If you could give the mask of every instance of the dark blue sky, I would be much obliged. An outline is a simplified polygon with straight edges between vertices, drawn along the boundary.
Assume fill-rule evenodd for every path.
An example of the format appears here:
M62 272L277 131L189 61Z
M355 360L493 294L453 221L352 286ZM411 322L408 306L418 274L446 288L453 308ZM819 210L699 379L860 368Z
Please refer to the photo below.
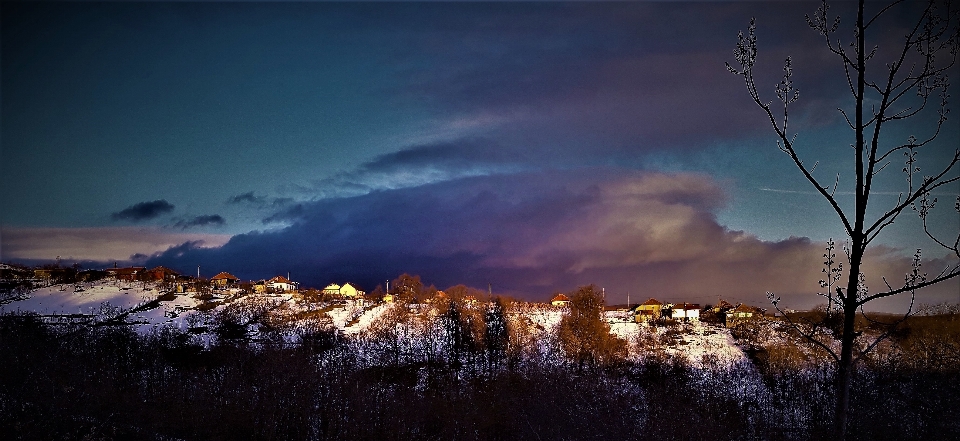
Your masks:
M776 146L769 126L744 89L741 78L726 72L739 31L757 16L762 90L770 100L786 56L792 56L801 99L791 113L799 147L824 181L851 171L849 135L836 108L851 105L839 65L803 20L819 3L720 2L578 3L2 3L1 260L66 259L164 264L191 273L198 264L210 274L225 270L251 280L288 272L308 285L355 280L368 287L407 271L441 287L463 282L533 299L590 282L606 287L615 297L656 296L709 303L718 295L756 300L767 290L794 294L816 292L822 240L843 237L840 225ZM899 275L903 257L919 246L938 254L906 219L885 237L878 264ZM957 148L960 129L953 119L920 166L931 169ZM894 202L904 181L899 157L879 185L878 207ZM890 143L930 129L930 117L920 117L889 130ZM883 56L904 24L891 21L877 40ZM957 226L956 214L944 209L934 222L946 231ZM850 204L849 184L840 178L841 202Z

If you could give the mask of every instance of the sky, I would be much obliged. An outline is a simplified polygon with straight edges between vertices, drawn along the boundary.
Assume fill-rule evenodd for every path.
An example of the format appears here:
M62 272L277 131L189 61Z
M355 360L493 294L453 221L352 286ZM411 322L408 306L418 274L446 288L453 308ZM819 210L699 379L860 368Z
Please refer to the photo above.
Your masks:
M710 304L720 299L764 305L768 290L782 296L787 307L807 308L824 302L818 295L825 241L835 239L839 254L845 234L836 215L777 146L769 121L748 95L742 78L727 72L739 34L755 16L759 43L757 78L763 100L772 101L788 55L801 99L790 108L790 126L804 162L818 164L814 175L829 185L839 176L838 200L846 209L852 205L852 135L837 108L853 108L841 65L803 18L820 4L815 2L261 3L177 2L85 3L3 2L0 62L0 261L32 264L60 259L90 268L118 265L164 266L209 277L223 270L252 281L286 273L306 287L351 281L368 290L405 272L441 289L459 283L536 301L589 283L605 289L608 303L657 299ZM924 268L934 273L951 262L946 252L924 236L912 213L888 229L869 254L867 284L902 278L916 249L923 248ZM924 173L943 166L960 143L955 111L936 140L922 151L919 164ZM878 179L870 212L891 206L907 185L898 156ZM874 33L880 70L914 11L909 3ZM955 184L934 195L942 199L929 223L937 233L957 235L960 218L951 206L960 188ZM888 127L882 140L890 144L929 134L936 119L928 112ZM960 302L960 279L924 291L921 303ZM830 10L841 15L840 37L852 36L849 3ZM903 298L877 303L877 309L903 307Z

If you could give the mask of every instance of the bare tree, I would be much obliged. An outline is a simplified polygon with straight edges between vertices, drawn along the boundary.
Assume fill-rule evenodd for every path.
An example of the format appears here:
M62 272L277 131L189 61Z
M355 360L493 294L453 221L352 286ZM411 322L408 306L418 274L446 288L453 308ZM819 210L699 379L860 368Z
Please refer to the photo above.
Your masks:
M857 311L865 318L863 305L875 300L900 294L915 295L917 290L959 276L960 265L950 264L931 277L920 271L920 250L914 255L913 264L902 285L891 285L884 277L885 287L878 292L869 292L861 269L868 246L903 214L913 211L920 216L923 231L937 244L960 259L960 230L955 237L942 237L929 226L930 213L938 200L931 193L960 180L955 167L960 159L960 149L930 174L919 178L917 154L930 149L947 119L949 98L947 73L957 61L959 12L950 3L931 0L922 5L899 0L867 12L864 0L859 0L851 41L843 42L836 34L841 24L839 17L831 18L825 1L806 22L823 37L827 48L842 64L855 108L839 110L853 134L852 144L854 175L833 178L826 186L814 174L817 163L805 163L795 148L796 134L788 128L790 106L800 98L792 80L791 58L786 58L783 78L776 87L777 105L762 100L753 77L758 51L753 19L746 34L740 33L735 53L737 68L726 64L729 71L743 77L749 94L767 116L776 134L779 149L788 155L803 175L830 206L842 224L849 244L845 250L847 260L846 283L834 278L843 270L835 270L832 243L825 254L827 279L820 285L836 292L829 292L828 319L833 313L839 323L836 333L809 331L805 337L831 355L836 364L836 402L834 428L838 439L845 437L853 368L885 335L866 343L856 325ZM906 188L894 203L882 208L879 215L870 216L871 193L879 175L899 154L905 157ZM893 55L881 69L873 59L878 54L878 46L868 46L867 36L879 34L880 20L905 11L919 14L893 52L882 51ZM891 142L881 134L909 119L932 122L929 134L920 137L911 136L904 142ZM844 209L835 197L842 179L847 186L853 179L855 202L852 209ZM839 334L840 353L824 339ZM960 213L959 195L954 208ZM775 305L780 298L770 295Z

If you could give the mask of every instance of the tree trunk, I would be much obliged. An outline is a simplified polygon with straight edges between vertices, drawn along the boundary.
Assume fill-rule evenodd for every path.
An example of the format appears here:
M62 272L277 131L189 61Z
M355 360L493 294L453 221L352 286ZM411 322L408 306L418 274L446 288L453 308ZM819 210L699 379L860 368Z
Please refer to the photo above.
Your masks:
M843 301L843 327L841 339L841 354L835 377L836 395L836 403L834 419L834 429L835 439L840 440L845 439L849 412L850 393L853 371L853 352L855 340L857 336L855 326L860 268L862 259L861 247L854 245L850 259L851 267L848 279L847 294Z
M853 367L853 348L856 337L855 321L859 291L860 268L865 249L864 224L867 209L869 192L869 171L865 172L864 167L865 151L864 96L866 84L865 71L864 0L858 0L856 34L858 47L856 65L857 76L855 100L856 175L855 223L850 235L851 242L850 265L846 295L843 299L843 329L841 339L841 355L836 376L836 405L834 425L835 440L845 440L849 408L849 398Z

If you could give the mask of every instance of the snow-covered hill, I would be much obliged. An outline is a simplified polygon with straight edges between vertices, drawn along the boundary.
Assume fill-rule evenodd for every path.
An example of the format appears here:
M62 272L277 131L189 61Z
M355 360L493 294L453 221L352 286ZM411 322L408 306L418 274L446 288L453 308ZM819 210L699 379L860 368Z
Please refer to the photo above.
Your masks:
M201 296L196 293L174 293L149 283L102 280L97 282L72 285L55 285L34 290L20 300L0 306L0 313L18 311L35 313L52 320L70 319L76 321L122 320L145 334L166 325L203 334L211 331L215 318L226 311L250 321L249 317L272 317L274 325L283 322L290 331L319 326L336 329L346 337L359 338L395 305L391 304L363 304L350 300L338 302L312 303L295 294L244 294L236 290L215 291ZM612 334L626 341L630 358L636 360L652 356L676 358L691 366L732 365L744 361L746 357L726 328L696 322L663 327L634 323L626 311L608 311L604 314ZM508 313L517 326L524 327L533 351L545 354L556 349L556 333L566 309L533 303L516 303ZM419 305L409 311L429 322L436 314L431 305ZM253 337L260 331L255 323L242 320ZM411 329L405 335L417 335Z

